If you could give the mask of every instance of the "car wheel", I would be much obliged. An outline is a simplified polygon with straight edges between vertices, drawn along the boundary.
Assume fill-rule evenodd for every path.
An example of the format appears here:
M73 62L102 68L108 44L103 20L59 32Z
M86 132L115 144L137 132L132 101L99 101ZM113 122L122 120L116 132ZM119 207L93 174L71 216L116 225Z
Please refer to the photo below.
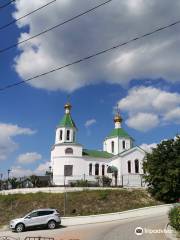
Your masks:
M54 220L50 220L52 221L49 221L47 225L48 229L55 229L56 227L56 222Z
M15 229L17 233L18 232L23 232L25 227L24 228L24 224L20 223L18 224L17 224Z

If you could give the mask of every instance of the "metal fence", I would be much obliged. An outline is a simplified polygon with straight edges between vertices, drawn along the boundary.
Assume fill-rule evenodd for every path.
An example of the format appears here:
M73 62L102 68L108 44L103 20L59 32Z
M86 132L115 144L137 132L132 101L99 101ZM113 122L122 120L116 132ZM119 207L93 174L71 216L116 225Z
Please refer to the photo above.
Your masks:
M24 240L54 240L54 238L46 237L25 237ZM0 236L0 240L20 240L20 238L16 238L9 236L2 236L1 238Z
M27 237L23 240L54 240L54 238L44 237Z
M146 186L143 176L143 174L130 174L126 175L122 175L121 184L124 187L144 187Z
M60 175L54 176L53 181L54 179L54 185L63 186L72 186L72 187L80 181L87 181L89 187L90 186L103 186L102 183L103 182L98 179L103 177L102 176L94 175L89 175L83 174L81 175L66 176ZM145 183L143 178L143 174L128 174L115 176L114 174L105 175L111 179L112 179L110 186L132 187L145 187Z
M0 240L19 240L19 238L15 238L10 236L2 236L1 235Z

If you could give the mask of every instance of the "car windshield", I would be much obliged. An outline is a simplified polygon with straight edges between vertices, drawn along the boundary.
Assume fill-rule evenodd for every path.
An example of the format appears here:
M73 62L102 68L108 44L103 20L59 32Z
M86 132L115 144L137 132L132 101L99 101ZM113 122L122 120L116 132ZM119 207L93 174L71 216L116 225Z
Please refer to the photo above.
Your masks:
M26 218L30 216L33 212L30 212L24 216L22 217Z

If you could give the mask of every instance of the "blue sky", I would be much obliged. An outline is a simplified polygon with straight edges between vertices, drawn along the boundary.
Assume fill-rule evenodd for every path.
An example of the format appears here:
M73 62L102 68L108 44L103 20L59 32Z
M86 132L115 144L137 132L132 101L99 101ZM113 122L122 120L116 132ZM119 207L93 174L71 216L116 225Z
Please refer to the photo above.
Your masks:
M11 168L14 176L34 173L41 174L47 169L50 158L50 149L54 142L56 126L64 114L64 106L69 93L72 106L72 116L78 128L78 140L85 148L96 149L102 149L102 141L113 128L113 110L118 102L123 121L123 126L136 141L136 145L142 145L146 148L152 146L164 139L171 138L178 133L180 120L179 65L179 25L173 29L162 32L152 37L102 56L92 60L33 81L28 84L23 85L0 92L0 135L0 171L7 175L7 169ZM61 30L57 30L1 54L1 62L0 73L2 86L21 80L83 56L125 40L132 36L150 31L156 26L167 24L177 19L180 6L177 0L170 6L168 1L152 1L152 5L141 0L123 1L117 6L117 0L85 17L64 26ZM97 2L77 0L75 5L72 0L58 1L53 5L30 16L15 25L0 31L0 37L1 49L19 40L37 33L47 27L62 21L94 6L102 1ZM0 21L1 25L13 20L12 15L18 17L48 2L44 0L37 1L33 0L31 5L27 5L25 0L20 0L15 4L0 10ZM88 120L93 125L85 126ZM123 13L122 8L126 9L126 14Z

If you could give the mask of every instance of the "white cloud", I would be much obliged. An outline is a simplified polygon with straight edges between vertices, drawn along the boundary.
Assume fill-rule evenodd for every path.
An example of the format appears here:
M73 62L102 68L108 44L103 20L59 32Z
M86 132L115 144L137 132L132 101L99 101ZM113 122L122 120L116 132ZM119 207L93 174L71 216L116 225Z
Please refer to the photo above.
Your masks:
M2 123L0 123L0 160L5 160L9 154L16 150L18 147L17 141L16 143L13 138L16 136L21 135L31 135L35 133L36 132L28 128L24 128L20 127L17 125Z
M35 169L34 173L35 171L35 174L40 175L44 175L46 171L49 171L50 162L49 161L39 164L39 166Z
M171 110L167 113L165 114L164 119L166 121L173 121L178 124L180 124L180 107L176 107L178 108L175 108Z
M153 143L149 144L143 143L140 145L140 149L141 148L147 152L150 153L152 153L153 148L157 148L158 143ZM167 141L169 139L164 139L159 142L162 143L163 141ZM177 138L177 136L176 136L172 139L176 140Z
M21 166L13 166L11 169L11 173L10 173L12 177L20 177L34 175L32 174L39 175L44 175L46 171L48 171L49 170L50 162L48 161L40 164L39 165L36 169L32 170L30 169L24 168Z
M133 116L126 121L126 123L129 127L145 132L157 126L159 122L159 121L158 117L154 114L148 113L138 113L138 114Z
M85 127L87 127L87 128L96 123L96 119L90 119L85 122Z
M42 155L36 152L26 152L28 153L21 154L18 156L17 161L22 164L27 164L32 163L38 160L42 159Z
M155 127L160 123L162 124L175 123L180 123L180 93L170 92L153 87L148 87L140 86L130 89L127 96L120 100L118 103L119 108L124 111L128 112L128 118L126 122L128 126L141 131L147 131Z
M117 44L157 28L173 22L179 14L180 6L179 0L174 0L173 4L167 0L153 0L149 1L135 0L115 0L105 6L57 29L41 36L19 46L21 53L16 57L14 67L19 76L24 79L59 66L66 64L80 58ZM142 40L137 41L114 51L65 69L32 81L27 83L33 87L54 90L72 91L84 86L101 82L115 83L123 85L135 79L157 79L162 78L171 82L177 82L180 80L179 75L179 63L180 57L178 32L179 26L174 27L155 34ZM42 10L41 14L33 14L17 23L22 33L19 39L20 40L38 33L43 30L74 16L94 6L103 1L90 1L79 0L75 1L71 0L61 0ZM12 15L17 18L48 2L45 0L31 0L31 4L27 4L27 0L21 0L15 2L16 12ZM23 26L29 26L29 31L25 34Z
M11 169L10 177L20 177L29 176L33 174L33 171L29 169L22 168L21 166L13 166Z
M144 143L139 146L145 151L149 153L151 153L153 148L156 148L157 147L157 143L148 144Z

